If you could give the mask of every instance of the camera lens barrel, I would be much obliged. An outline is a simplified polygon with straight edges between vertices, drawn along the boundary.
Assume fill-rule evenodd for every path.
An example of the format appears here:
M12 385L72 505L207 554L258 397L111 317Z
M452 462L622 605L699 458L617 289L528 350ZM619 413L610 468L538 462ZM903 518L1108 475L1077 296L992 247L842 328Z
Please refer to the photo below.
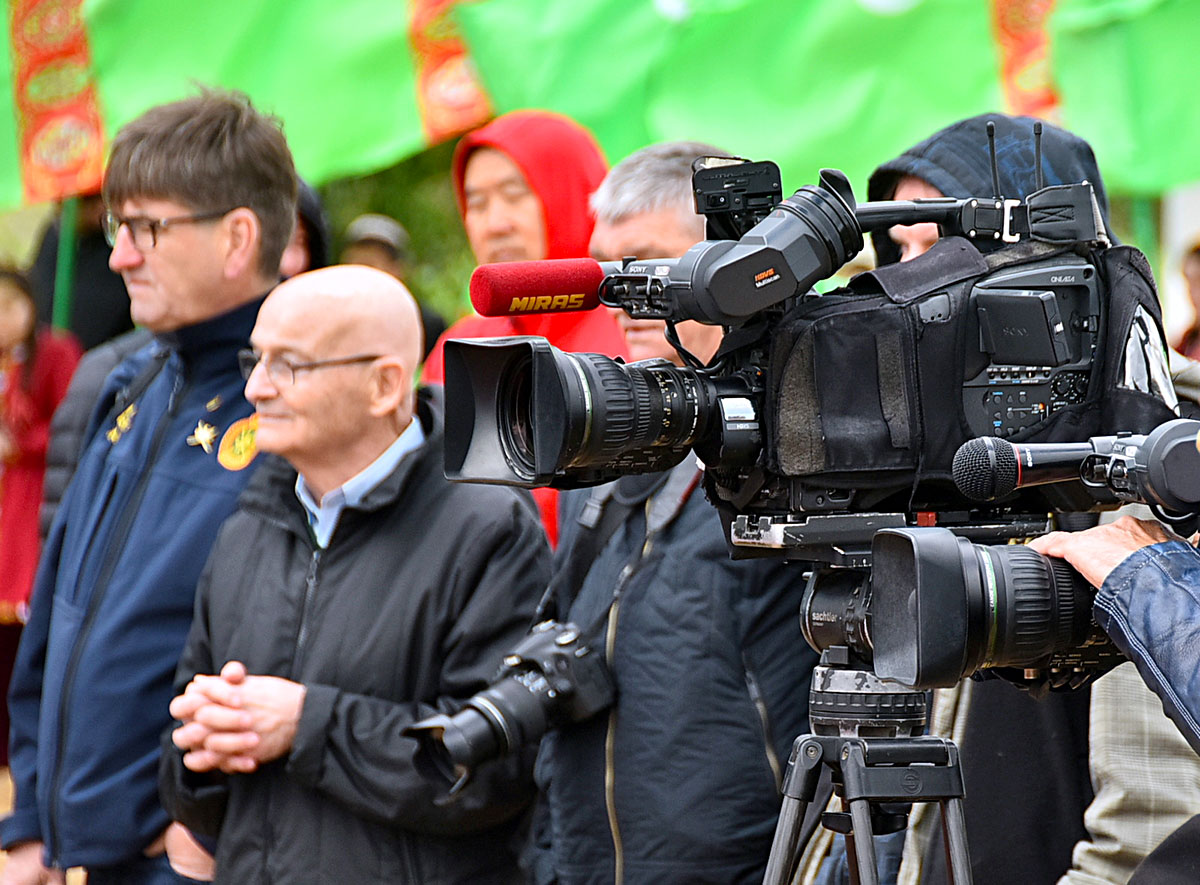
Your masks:
M967 581L969 612L969 633L978 638L971 645L966 656L967 673L985 667L1024 667L1082 643L1087 639L1091 623L1091 595L1088 587L1075 572L1023 545L981 546L959 539ZM976 580L970 581L973 566Z
M716 377L703 370L678 367L663 359L626 364L597 353L564 353L542 339L529 338L447 342L447 424L467 431L447 438L445 467L447 478L564 488L590 484L630 473L648 473L668 469L681 462L693 446L699 455L725 465L753 465L761 449L756 395L742 375Z
M881 676L915 688L949 687L979 669L991 667L1053 668L1073 659L1080 647L1090 642L1095 632L1091 609L1093 591L1086 581L1065 563L1049 559L1023 545L986 546L975 544L942 528L905 528L880 530L873 541L872 620L875 671Z

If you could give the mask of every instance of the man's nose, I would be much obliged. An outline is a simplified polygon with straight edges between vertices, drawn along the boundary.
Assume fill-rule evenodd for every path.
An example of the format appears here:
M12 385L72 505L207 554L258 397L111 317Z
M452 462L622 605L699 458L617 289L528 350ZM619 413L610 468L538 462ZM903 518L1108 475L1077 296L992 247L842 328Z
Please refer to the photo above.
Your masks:
M485 218L487 232L494 234L500 234L507 233L514 228L512 209L502 199L493 199L488 202Z
M278 392L271 380L264 361L260 359L255 366L246 382L244 392L246 399L252 404L269 399L277 394Z
M109 265L111 270L118 273L124 270L135 268L144 262L144 256L134 245L132 235L128 226L122 225L118 229L115 241L110 254Z

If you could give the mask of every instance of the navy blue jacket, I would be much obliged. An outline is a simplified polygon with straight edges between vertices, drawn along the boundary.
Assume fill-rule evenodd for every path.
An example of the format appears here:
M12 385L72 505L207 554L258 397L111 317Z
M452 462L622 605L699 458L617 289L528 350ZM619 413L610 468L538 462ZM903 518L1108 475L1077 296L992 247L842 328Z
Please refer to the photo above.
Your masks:
M261 301L256 301L221 316L171 333L126 359L110 376L92 421L88 442L46 542L10 689L11 765L16 791L15 809L0 828L3 845L41 838L46 844L46 860L60 867L114 864L136 857L169 823L157 795L159 734L168 723L174 671L190 625L196 584L220 525L233 510L252 469L228 469L240 465L234 439L252 410L245 399L235 351L246 346ZM106 405L165 350L165 363L136 399L117 414Z
M599 624L598 648L604 651L617 688L616 707L584 722L563 726L543 739L536 776L547 793L549 815L539 823L536 880L571 885L718 885L761 882L781 801L778 784L794 738L807 730L808 695L815 654L805 643L798 625L804 568L778 559L730 560L719 515L695 485L699 473L690 459L671 471L664 486L627 518L596 557L569 612L581 629ZM562 497L559 557L569 558L580 539L579 518L590 493L576 491Z

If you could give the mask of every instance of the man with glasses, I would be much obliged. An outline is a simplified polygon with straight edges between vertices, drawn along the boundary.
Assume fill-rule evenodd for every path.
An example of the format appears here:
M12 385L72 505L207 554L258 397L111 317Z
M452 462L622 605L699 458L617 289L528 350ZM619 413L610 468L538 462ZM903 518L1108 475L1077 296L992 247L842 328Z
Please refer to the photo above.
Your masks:
M82 456L47 539L10 692L15 808L0 830L8 858L0 883L61 882L63 868L86 866L91 884L179 882L164 854L169 818L158 802L156 776L160 733L167 724L174 670L190 624L196 583L218 528L235 507L255 457L253 426L235 355L245 345L262 299L278 280L279 261L295 221L297 184L292 159L280 127L240 96L208 91L196 97L153 108L121 129L114 141L104 183L111 266L126 281L133 320L153 332L155 341L124 360L111 374L93 414Z
M195 619L181 660L171 712L181 724L164 743L162 792L169 810L193 830L216 838L216 878L237 885L280 882L507 883L518 881L512 843L519 813L533 794L527 754L482 767L453 804L435 804L437 790L413 769L414 739L402 736L402 728L425 716L454 709L488 684L506 654L524 636L549 573L549 552L529 493L505 487L452 484L443 477L441 389L413 386L422 351L417 303L398 280L373 268L342 265L301 275L281 284L263 304L247 350L240 355L247 397L255 406L263 464L217 539L198 589Z

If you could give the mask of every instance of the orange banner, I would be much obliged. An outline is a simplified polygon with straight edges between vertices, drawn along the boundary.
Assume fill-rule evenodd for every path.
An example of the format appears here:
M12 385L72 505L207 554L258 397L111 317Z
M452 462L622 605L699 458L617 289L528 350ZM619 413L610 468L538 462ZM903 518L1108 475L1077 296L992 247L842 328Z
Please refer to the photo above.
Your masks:
M31 204L96 191L100 187L103 164L103 128L91 69L88 39L80 9L83 0L10 0L10 33L13 52L14 87L25 200Z
M1014 114L1034 116L1051 121L1058 119L1059 97L1052 80L1048 37L1046 25L1054 5L1054 0L993 0L993 27L1000 57L1002 86L1008 111Z
M492 107L474 72L464 44L450 15L451 9L459 0L411 0L409 32L417 75L418 101L427 142L432 145L481 125L492 116Z

